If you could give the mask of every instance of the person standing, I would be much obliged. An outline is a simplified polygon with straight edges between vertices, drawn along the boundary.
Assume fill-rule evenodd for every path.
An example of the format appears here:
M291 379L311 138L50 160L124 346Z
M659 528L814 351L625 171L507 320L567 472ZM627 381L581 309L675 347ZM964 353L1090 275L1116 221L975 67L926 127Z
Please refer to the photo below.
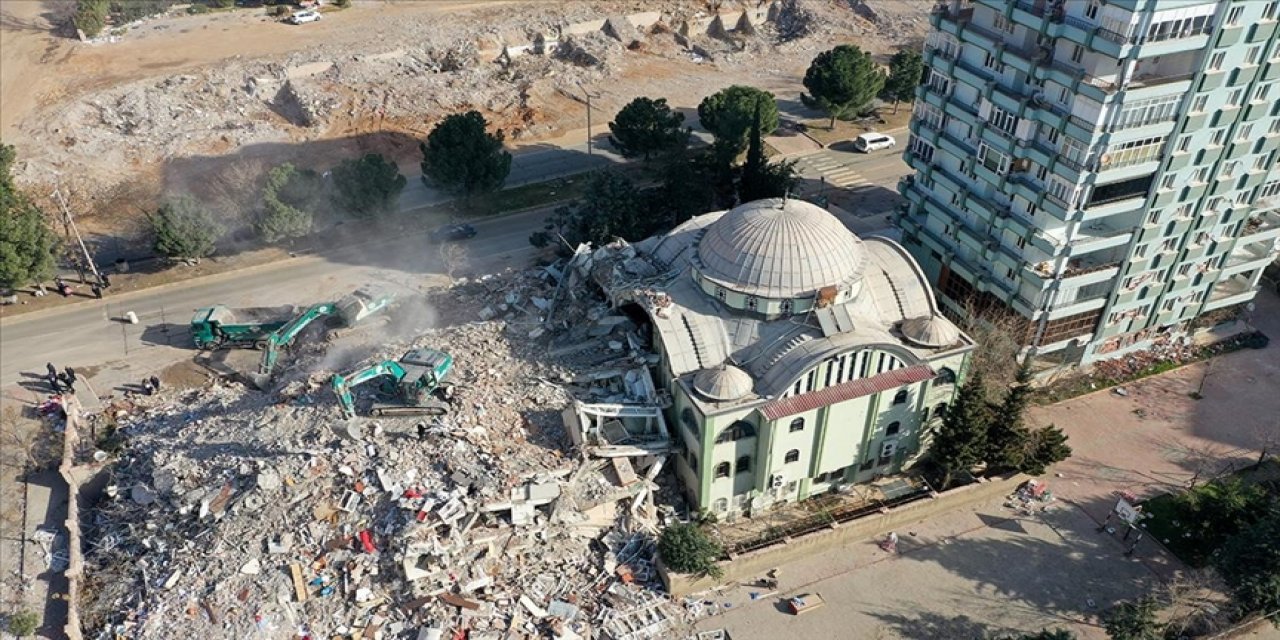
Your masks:
M159 378L153 375L148 379L153 389L157 392L161 389L161 383Z
M141 385L146 395L149 396L153 395L154 391L154 388L149 378L144 378Z
M96 299L101 299L103 296L102 288L96 283L91 284L91 291Z

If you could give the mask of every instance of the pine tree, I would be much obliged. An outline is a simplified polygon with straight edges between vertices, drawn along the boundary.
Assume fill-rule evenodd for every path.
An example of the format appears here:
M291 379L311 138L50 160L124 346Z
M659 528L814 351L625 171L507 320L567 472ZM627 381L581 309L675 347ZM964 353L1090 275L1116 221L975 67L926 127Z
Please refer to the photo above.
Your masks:
M931 458L940 475L939 489L949 488L957 473L966 472L984 460L986 452L987 440L991 415L985 400L985 385L980 371L975 370L961 387L943 418L941 427L930 449Z
M1072 449L1066 444L1067 437L1062 430L1052 425L1030 432L1025 455L1019 466L1019 470L1030 475L1042 475L1049 465L1065 460L1072 454Z
M1004 472L1019 468L1027 457L1030 433L1025 424L1024 415L1030 401L1031 391L1031 372L1028 361L1024 361L1018 373L1014 384L1008 391L1003 401L995 410L990 426L985 459L991 471Z

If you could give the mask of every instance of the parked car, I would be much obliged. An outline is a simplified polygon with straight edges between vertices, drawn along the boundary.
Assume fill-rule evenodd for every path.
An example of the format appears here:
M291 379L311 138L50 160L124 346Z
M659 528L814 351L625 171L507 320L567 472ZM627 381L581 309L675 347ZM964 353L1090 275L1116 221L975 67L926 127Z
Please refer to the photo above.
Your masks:
M896 140L892 137L884 134L871 132L859 135L854 139L853 143L856 150L866 153L882 149L891 148L896 146Z
M319 12L312 10L307 10L295 13L290 16L287 21L292 24L298 25L321 20L322 16Z
M436 242L447 242L465 240L473 237L477 235L477 231L472 225L466 224L455 224L451 225L447 225L437 228L430 232L429 236L431 241Z

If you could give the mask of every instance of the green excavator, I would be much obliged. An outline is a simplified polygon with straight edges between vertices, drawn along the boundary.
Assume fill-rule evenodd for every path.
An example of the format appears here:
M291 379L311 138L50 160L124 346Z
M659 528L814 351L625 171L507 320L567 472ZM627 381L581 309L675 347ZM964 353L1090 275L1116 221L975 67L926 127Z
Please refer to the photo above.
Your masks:
M265 338L258 370L255 381L260 387L269 381L282 349L290 347L301 332L315 320L335 315L340 319L342 326L351 327L368 317L386 308L394 299L394 293L370 287L362 287L336 303L330 302L316 304L271 333Z
M395 299L392 292L371 286L364 286L336 302L324 302L313 305L300 313L293 307L232 309L223 304L198 309L191 321L191 331L196 347L200 349L217 349L227 347L251 347L262 351L257 374L249 377L251 382L262 388L268 383L283 349L291 346L304 329L318 319L337 316L342 326L349 327L386 308Z
M433 399L435 392L443 386L443 380L452 368L453 360L451 355L435 349L419 349L408 352L397 361L387 360L347 375L333 375L331 385L343 413L348 419L356 417L355 405L352 388L372 380L380 380L383 394L395 398L398 404L375 404L370 413L375 416L443 415L448 412L448 405Z

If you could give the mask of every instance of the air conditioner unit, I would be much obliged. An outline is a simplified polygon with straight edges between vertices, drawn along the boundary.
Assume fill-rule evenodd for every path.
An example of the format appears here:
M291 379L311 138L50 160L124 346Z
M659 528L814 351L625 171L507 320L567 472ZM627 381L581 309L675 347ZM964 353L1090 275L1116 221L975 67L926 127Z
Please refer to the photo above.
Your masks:
M782 488L785 483L785 479L783 475L779 474L774 474L776 475L771 476L770 485L773 488Z
M880 456L881 458L890 457L895 454L897 441L887 441L882 443L881 447Z

